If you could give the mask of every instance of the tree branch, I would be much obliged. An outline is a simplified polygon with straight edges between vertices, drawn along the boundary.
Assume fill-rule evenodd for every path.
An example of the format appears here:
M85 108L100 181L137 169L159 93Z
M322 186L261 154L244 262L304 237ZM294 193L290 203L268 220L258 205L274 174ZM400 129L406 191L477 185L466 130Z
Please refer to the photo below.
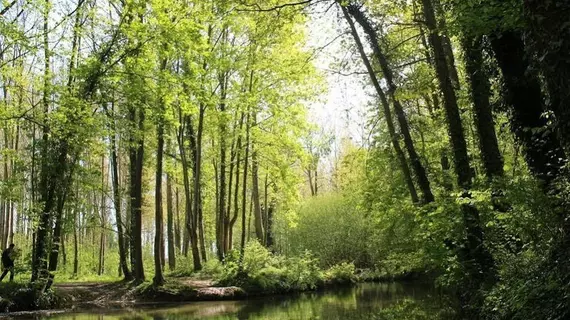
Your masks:
M253 7L256 9L236 9L236 11L241 12L265 12L278 11L284 8L288 7L292 7L296 6L309 4L315 0L305 0L303 1L295 2L282 4L280 5L268 8L263 8L258 4L257 3L248 5L249 4L244 4L244 5L249 7Z

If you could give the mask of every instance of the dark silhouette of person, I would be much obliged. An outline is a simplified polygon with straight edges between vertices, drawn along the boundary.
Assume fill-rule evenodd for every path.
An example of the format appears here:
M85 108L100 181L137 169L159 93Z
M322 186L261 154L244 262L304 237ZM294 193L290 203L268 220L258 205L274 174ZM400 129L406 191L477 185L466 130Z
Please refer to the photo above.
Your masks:
M10 282L12 282L14 278L14 260L13 256L14 250L14 244L10 244L10 246L3 251L2 254L1 258L4 271L0 277L0 282L2 281L8 272L10 272Z

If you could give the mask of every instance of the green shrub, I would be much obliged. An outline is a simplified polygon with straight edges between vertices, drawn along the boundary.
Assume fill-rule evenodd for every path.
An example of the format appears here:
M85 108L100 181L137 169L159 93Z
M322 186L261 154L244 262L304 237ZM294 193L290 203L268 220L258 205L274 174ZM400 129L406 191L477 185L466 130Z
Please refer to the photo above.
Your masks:
M344 284L355 283L357 279L355 272L355 267L353 263L340 263L342 264L335 265L330 268L324 272L324 278L327 283L332 284Z
M0 286L0 312L9 312L50 309L59 308L67 306L68 301L51 289L43 291L33 285L13 282L15 283L7 283Z
M242 269L239 265L239 252L235 251L230 252L226 257L225 262L221 271L216 279L219 285L228 286L239 286L252 293L259 292L263 292L268 293L311 290L315 289L323 284L323 276L322 272L318 266L318 261L308 252L298 257L286 258L272 253L256 241L251 241L245 248Z
M300 256L307 250L311 251L319 261L322 267L329 267L344 262L353 262L360 267L366 267L371 265L369 252L371 229L371 222L366 216L365 212L359 207L358 203L340 194L329 194L308 199L299 209L289 213L276 224L276 230L283 253L292 256Z

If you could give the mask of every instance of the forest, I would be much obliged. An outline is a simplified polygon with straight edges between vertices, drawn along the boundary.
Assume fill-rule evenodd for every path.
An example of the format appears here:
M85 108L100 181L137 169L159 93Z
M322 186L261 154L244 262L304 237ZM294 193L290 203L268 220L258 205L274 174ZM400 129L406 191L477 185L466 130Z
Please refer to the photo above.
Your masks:
M211 279L220 287L234 286L256 293L286 293L364 281L428 280L447 293L455 317L465 319L570 319L570 175L567 161L570 150L570 0L12 0L2 0L0 6L0 248L14 244L15 281L9 285L7 276L0 284L0 311L54 308L59 284L92 282L127 283L146 293L170 287L181 277ZM346 101L322 101L341 88L332 78L352 82ZM331 105L350 111L359 102L363 113L344 122ZM315 121L314 110L330 114L336 121ZM18 306L17 294L32 298L29 306Z

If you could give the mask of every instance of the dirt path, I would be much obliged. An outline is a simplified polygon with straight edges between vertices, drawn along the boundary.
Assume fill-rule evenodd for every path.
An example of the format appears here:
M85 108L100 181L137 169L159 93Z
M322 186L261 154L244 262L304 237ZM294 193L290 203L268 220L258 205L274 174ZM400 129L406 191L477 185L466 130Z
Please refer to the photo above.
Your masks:
M55 286L60 293L71 299L71 304L74 306L109 306L109 304L116 306L123 306L131 304L136 300L134 295L135 287L125 282L104 283L88 282L84 283L78 282L73 283L64 283L56 284Z
M155 287L145 284L140 287L136 287L132 283L124 282L105 283L89 282L59 283L55 285L59 293L71 300L70 303L74 308L123 307L131 306L135 304L170 302L174 302L216 300L228 300L245 298L246 294L241 288L235 287L215 287L212 279L197 279L196 278L174 278L168 279L167 284L163 287Z

